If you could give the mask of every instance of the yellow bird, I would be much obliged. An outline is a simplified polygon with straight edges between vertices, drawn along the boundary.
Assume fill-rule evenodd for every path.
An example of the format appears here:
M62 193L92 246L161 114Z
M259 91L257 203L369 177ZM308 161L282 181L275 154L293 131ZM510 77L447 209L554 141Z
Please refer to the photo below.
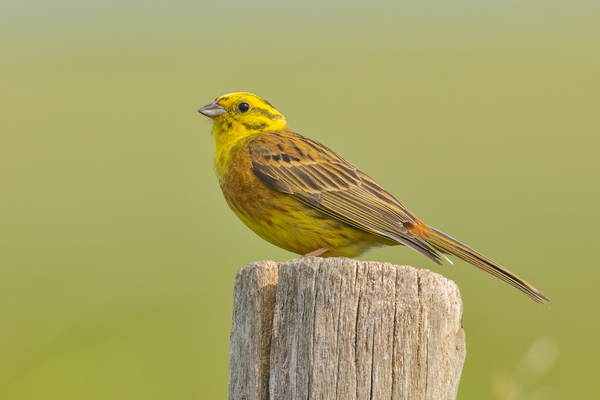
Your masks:
M514 286L535 301L545 305L549 299L532 286L505 268L445 234L425 224L371 178L325 146L290 130L284 117L269 102L252 93L232 93L220 97L197 111L212 119L212 134L215 141L214 168L225 199L232 210L248 227L265 240L284 249L301 255L331 257L337 256L356 257L374 248L384 246L405 245L440 265L444 254L453 255Z

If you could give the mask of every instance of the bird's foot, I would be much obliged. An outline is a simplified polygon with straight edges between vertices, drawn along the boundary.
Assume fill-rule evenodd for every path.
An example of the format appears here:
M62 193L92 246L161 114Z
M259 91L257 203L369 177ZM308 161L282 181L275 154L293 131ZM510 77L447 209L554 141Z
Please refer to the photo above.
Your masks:
M301 258L310 257L317 257L329 250L330 249L324 248L320 248L318 249L303 255Z

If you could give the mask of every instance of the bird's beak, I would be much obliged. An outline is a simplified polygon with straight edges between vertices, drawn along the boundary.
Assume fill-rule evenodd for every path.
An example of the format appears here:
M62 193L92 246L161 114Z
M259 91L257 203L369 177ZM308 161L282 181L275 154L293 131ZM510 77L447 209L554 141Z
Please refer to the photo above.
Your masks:
M212 118L220 115L225 113L226 111L222 106L218 104L216 100L211 103L199 109L198 112L208 117Z

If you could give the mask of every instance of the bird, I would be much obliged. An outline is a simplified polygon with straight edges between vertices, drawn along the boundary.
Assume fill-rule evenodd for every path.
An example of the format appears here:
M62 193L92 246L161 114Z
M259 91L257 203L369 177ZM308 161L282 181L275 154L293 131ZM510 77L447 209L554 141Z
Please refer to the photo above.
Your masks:
M227 204L242 222L263 239L279 247L303 256L338 257L354 258L374 248L385 246L404 245L438 264L449 255L455 256L516 288L536 302L547 306L548 298L534 287L507 269L464 244L423 222L370 177L323 144L292 131L288 126L285 118L271 103L252 93L240 92L223 95L197 111L212 120L211 133L215 141L214 168L218 181Z

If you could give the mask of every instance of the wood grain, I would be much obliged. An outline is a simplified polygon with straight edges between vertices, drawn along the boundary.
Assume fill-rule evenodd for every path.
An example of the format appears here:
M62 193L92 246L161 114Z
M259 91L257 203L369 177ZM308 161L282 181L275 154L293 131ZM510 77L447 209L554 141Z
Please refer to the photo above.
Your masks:
M458 289L453 282L427 270L417 270L411 267L372 262L365 262L344 258L309 258L291 260L278 266L273 262L254 263L243 269L236 278L230 361L230 399L320 399L324 400L335 399L455 399L465 355L465 334L461 326L462 306ZM273 303L268 306L266 298L260 301L248 299L256 289L247 289L252 285L261 283L255 277L261 268L270 271L278 270L277 294L269 297ZM248 387L261 387L250 396L249 392L231 391L244 385ZM267 334L269 313L272 321L272 335ZM256 310L259 303L265 308L265 312ZM261 351L247 351L252 346ZM238 290L248 295L238 295ZM250 278L248 283L239 282ZM269 394L264 388L268 385Z
M232 324L230 339L229 377L228 400L251 400L268 399L269 362L271 343L271 336L278 276L280 264L272 261L264 261L250 264L238 271L235 279Z

